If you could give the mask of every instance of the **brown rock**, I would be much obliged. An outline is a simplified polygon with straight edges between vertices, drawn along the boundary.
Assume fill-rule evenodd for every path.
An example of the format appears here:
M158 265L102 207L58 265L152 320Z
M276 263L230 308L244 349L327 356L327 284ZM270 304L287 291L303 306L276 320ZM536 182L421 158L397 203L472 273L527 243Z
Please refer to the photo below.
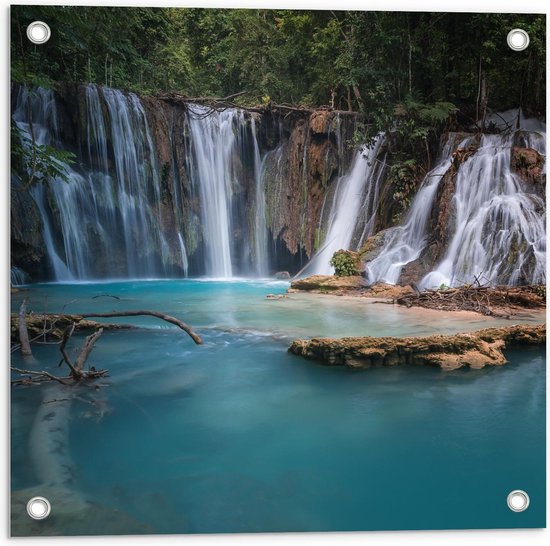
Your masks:
M328 110L316 110L310 115L309 124L311 132L315 134L327 134L330 130L332 118L332 113Z
M315 275L305 278L296 280L292 282L288 292L292 292L305 291L317 293L338 292L350 292L359 290L365 287L365 282L362 276L354 276L340 277L329 275Z
M363 262L367 262L371 261L376 258L384 247L388 236L396 228L388 228L377 233L367 238L367 239L359 251L360 258Z
M512 149L511 166L513 171L525 182L538 186L545 184L545 177L543 173L544 167L544 158L536 150L529 148L522 148L515 145Z
M451 335L436 335L425 337L407 337L403 338L393 337L361 337L334 339L328 338L318 338L309 340L295 339L288 351L309 359L317 360L326 365L341 365L353 368L369 368L375 366L418 365L436 366L446 371L467 367L478 369L488 365L504 365L507 361L502 351L506 347L529 345L544 345L546 341L545 324L539 325L519 325L503 328L491 328L474 332Z

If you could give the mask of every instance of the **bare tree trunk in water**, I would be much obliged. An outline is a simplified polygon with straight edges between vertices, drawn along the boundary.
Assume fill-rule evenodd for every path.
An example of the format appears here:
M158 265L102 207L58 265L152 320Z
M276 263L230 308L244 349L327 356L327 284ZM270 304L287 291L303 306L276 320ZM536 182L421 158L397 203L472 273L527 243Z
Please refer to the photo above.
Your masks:
M23 356L32 356L32 352L29 340L28 333L26 325L26 314L27 298L25 298L21 304L19 312L19 323L18 327L21 346L21 352Z

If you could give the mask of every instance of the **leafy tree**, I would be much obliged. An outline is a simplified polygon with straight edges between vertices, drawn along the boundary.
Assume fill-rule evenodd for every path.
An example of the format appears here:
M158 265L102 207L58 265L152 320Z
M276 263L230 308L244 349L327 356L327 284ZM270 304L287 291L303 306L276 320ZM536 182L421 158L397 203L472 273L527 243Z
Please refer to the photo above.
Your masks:
M128 8L73 6L12 6L12 80L48 86L60 81L90 82L143 92L177 91L194 96L228 96L244 90L249 94L241 99L245 104L273 101L316 106L329 104L335 108L364 112L366 122L389 128L396 105L413 103L432 108L437 104L451 103L459 109L461 123L467 124L483 117L483 112L522 106L528 114L545 115L545 17L541 15L396 12L265 10L168 8ZM52 38L45 45L33 46L25 36L26 25L37 19L47 21L52 28ZM530 34L531 44L524 52L513 52L505 42L509 29L522 27Z

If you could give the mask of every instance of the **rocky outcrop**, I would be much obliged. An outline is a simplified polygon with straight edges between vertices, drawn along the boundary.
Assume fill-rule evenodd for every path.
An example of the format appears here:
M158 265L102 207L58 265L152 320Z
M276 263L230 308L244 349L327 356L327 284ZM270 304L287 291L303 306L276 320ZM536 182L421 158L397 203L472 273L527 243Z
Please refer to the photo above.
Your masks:
M360 290L365 288L366 283L362 276L343 276L343 277L324 275L314 275L293 281L288 291L289 293L303 291L318 293L346 293Z
M340 295L359 296L370 298L385 299L391 300L409 295L414 294L414 290L409 286L401 286L382 283L378 283L368 286L365 279L361 276L343 276L343 277L324 275L316 275L292 281L291 285L287 292L292 293L303 292Z
M543 346L546 341L545 325L523 325L503 328L491 328L470 333L451 335L437 335L426 337L408 337L404 338L392 337L360 337L336 339L322 338L307 340L295 340L289 348L291 353L332 366L345 366L351 368L367 368L379 366L414 365L436 366L446 371L454 370L463 367L478 369L488 366L504 365L507 361L502 350L516 346Z
M312 255L315 249L322 210L331 187L341 171L347 166L348 154L339 147L339 141L354 119L343 122L336 121L335 114L329 111L322 110L311 114L309 118L304 117L296 120L288 135L278 147L269 153L265 163L265 187L268 227L273 238L281 240L290 254L296 256L303 252L309 259ZM341 129L342 123L347 129Z
M389 228L378 232L367 239L359 250L359 255L363 263L367 263L376 258L384 247L389 236L394 228Z
M546 177L544 171L544 158L535 149L514 146L511 151L511 165L512 169L526 185L529 191L543 197L544 193Z
M16 178L12 176L11 206L10 210L11 216L11 255L12 265L17 266L31 277L42 277L48 278L50 265L49 259L46 253L43 237L43 225L37 205L28 191L20 191L21 185Z

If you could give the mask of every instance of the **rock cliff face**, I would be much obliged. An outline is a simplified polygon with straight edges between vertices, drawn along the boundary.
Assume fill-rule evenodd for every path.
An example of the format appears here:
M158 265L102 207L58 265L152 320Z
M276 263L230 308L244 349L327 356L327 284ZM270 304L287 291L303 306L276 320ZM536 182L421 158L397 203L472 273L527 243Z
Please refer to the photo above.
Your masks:
M22 186L16 178L12 178L12 185L14 189L11 193L11 253L12 265L19 268L33 278L39 278L49 275L49 260L47 255L43 238L43 227L39 211L34 201L27 191L18 191Z
M51 181L26 191L12 191L12 265L26 272L32 281L140 277L175 277L205 275L216 277L272 275L277 271L299 272L315 254L325 267L328 239L349 241L350 249L359 251L367 269L378 260L376 280L403 284L418 283L430 276L430 283L451 284L487 271L501 284L524 284L540 280L543 273L545 176L542 134L520 130L510 135L486 135L481 138L458 132L442 138L443 161L422 181L420 164L397 183L385 163L392 160L383 139L367 152L352 145L357 119L355 114L324 109L228 109L221 112L168 97L141 96L97 86L63 84L55 92L12 87L12 117L24 132L32 126L41 143L75 153L76 163L67 166L70 182ZM488 199L474 206L468 198L471 183ZM487 263L467 250L486 245ZM492 240L489 235L495 228L509 232L511 237ZM456 243L463 229L471 230L472 243ZM351 222L344 221L349 207L358 202ZM390 270L396 262L402 262L398 276ZM474 233L485 233L481 241L474 241ZM460 216L467 207L470 220ZM506 263L498 263L501 255L508 256ZM391 257L381 265L379 256ZM351 231L344 238L336 231ZM16 172L13 187L19 184Z
M269 152L265 160L265 184L268 228L273 239L290 254L303 256L307 259L312 256L318 244L322 213L325 206L329 208L335 189L335 181L349 166L351 159L351 150L347 144L353 135L354 125L354 116L347 117L327 111L321 110L295 120L287 135L275 149Z
M353 151L348 144L354 132L355 116L326 110L281 112L269 108L262 112L236 111L230 115L234 142L228 154L216 149L224 143L210 142L212 150L208 153L190 129L191 104L149 96L138 96L93 86L62 84L53 92L40 91L35 98L17 86L12 89L12 111L23 128L31 121L46 135L46 144L75 153L76 161L70 168L71 183L81 188L68 202L53 182L39 194L24 191L12 198L12 262L38 280L57 278L65 263L73 278L96 278L118 276L137 276L172 276L209 274L206 255L218 250L218 232L211 225L222 218L206 218L205 200L219 198L228 204L227 217L220 229L227 231L233 274L248 274L262 270L269 274L282 269L295 273L313 253L319 235L322 211L334 192L335 180L348 168ZM94 254L94 263L88 263L80 256L69 256L77 241L68 242L68 237L76 234L86 249ZM221 177L226 185L220 197L200 193L201 185L222 186ZM78 223L70 229L67 207L84 210L73 219ZM200 172L200 153L213 172ZM265 256L256 256L265 231ZM205 116L201 138L211 138ZM131 269L128 256L131 252L138 258ZM52 240L44 241L44 230L49 230ZM27 112L32 110L34 119L27 119ZM132 223L138 206L141 211ZM93 194L83 188L88 184Z

